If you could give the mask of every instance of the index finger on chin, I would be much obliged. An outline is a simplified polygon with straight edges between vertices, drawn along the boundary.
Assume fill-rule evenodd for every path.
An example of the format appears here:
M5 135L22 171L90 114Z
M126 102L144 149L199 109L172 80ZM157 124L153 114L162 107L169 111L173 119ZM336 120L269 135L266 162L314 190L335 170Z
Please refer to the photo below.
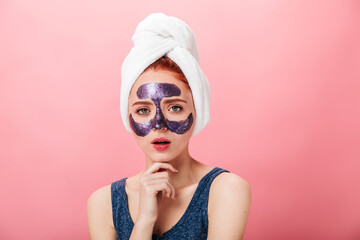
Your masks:
M177 171L171 164L167 163L154 163L153 165L149 167L150 168L145 171L146 175L147 174L169 170L173 172L177 172Z

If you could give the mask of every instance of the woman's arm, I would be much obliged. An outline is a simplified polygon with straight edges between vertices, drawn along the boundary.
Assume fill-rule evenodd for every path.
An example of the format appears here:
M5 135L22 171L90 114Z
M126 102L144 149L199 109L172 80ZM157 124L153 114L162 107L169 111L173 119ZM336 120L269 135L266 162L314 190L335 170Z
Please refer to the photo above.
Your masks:
M154 223L150 221L138 221L134 223L134 227L133 229L129 240L135 240L139 239L146 240L151 240L152 238Z
M215 178L211 186L209 195L208 212L209 227L208 228L208 240L222 239L237 240L241 240L243 237L249 212L251 199L251 190L248 183L238 176L232 173L223 173Z
M117 239L115 230L112 223L112 215L111 192L111 188L110 190L111 185L108 185L99 189L92 193L88 200L87 205L87 211L88 225L90 237L91 240L115 240Z
M178 172L171 164L165 163L155 163L147 169L141 177L140 183L139 198L139 208L138 215L135 221L134 227L130 236L130 240L152 240L153 229L158 216L158 206L160 201L162 197L166 197L174 199L175 195L175 191L174 187L167 171Z

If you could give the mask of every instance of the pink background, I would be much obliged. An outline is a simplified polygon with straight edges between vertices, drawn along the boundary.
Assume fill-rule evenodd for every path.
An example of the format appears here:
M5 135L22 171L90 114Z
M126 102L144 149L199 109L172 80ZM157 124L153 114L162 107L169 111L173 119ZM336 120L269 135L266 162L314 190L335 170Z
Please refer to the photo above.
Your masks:
M208 126L197 136L191 139L191 153L197 159L208 164L225 168L245 178L252 187L253 198L245 239L360 239L360 83L360 1L321 1L258 1L181 1L99 0L19 1L0 1L0 239L88 239L86 215L86 200L95 189L136 173L144 167L144 156L122 124L119 109L120 68L132 45L131 38L137 24L152 12L161 12L178 17L189 24L196 36L200 53L200 63L209 80L212 91L212 118Z

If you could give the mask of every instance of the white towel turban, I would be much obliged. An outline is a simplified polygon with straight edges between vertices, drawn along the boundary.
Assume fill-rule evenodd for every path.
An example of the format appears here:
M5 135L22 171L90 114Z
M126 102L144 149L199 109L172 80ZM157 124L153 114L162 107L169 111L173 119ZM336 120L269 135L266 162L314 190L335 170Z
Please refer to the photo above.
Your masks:
M127 130L131 132L128 115L128 100L131 89L137 79L146 68L160 58L165 55L175 62L182 70L191 88L196 114L194 129L192 136L194 136L202 130L210 120L210 91L209 84L205 75L199 65L199 56L196 41L193 33L188 25L181 20L175 17L168 16L162 13L152 13L139 23L132 38L134 45L125 59L122 66L121 73L120 109L123 122Z

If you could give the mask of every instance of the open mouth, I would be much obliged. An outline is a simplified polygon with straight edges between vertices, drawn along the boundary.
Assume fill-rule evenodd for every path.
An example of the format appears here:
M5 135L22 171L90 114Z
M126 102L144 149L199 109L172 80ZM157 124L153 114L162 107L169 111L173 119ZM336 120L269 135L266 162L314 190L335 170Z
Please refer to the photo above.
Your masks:
M156 138L151 142L156 150L165 150L170 146L171 142L171 141L165 138Z
M162 145L169 144L171 141L165 138L156 138L150 143L155 144Z
M167 141L156 141L152 143L154 144L161 145L165 145L171 143Z

